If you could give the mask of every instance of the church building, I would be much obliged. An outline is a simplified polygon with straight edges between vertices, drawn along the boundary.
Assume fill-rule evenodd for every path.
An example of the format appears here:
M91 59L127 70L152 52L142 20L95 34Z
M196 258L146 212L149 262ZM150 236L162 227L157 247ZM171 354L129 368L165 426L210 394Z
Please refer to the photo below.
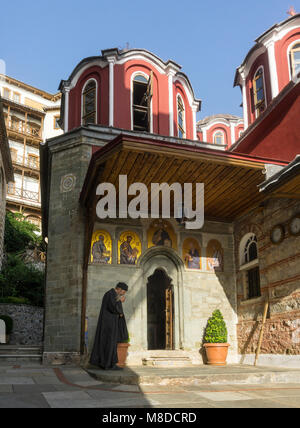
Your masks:
M299 73L300 15L296 15L264 32L236 72L235 83L242 89L244 124L237 116L225 115L197 123L196 114L201 108L201 101L195 95L189 78L173 60L165 62L152 53L142 49L119 50L109 49L102 51L100 55L83 59L59 86L62 95L60 121L64 134L47 140L40 149L43 234L48 243L47 257L45 331L43 362L85 362L91 351L103 294L120 281L128 283L129 288L124 305L130 339L128 365L140 365L155 357L175 357L191 363L203 363L203 336L207 321L216 308L222 312L228 329L229 363L252 362L258 341L259 325L266 301L268 309L261 359L268 364L299 364L300 360L300 204L299 149L300 77ZM176 204L171 196L171 218L152 218L150 211L139 218L130 218L120 209L114 217L100 218L96 212L100 198L97 189L101 183L109 183L116 188L117 206L125 194L129 205L135 195L127 189L142 182L150 195L152 183L204 184L204 226L199 229L188 229L184 218L175 218ZM224 139L218 139L218 126L212 133L209 125L220 121ZM127 188L120 177L127 179ZM203 138L211 133L212 139Z

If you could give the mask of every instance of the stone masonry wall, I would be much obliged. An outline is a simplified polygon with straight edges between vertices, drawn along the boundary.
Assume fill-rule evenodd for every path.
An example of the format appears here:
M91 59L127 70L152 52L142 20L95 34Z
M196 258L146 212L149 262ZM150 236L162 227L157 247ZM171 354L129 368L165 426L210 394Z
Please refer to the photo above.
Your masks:
M91 146L83 144L77 140L70 140L66 148L58 145L49 148L52 155L52 163L50 193L47 262L47 275L45 328L44 353L60 352L75 353L80 351L81 310L83 247L84 237L84 221L83 214L79 205L79 197L91 155Z
M13 330L10 336L9 344L24 345L41 345L43 336L43 324L44 308L26 305L0 304L0 315L6 315L10 316L13 320Z
M286 199L274 199L266 202L265 207L251 213L239 220L235 226L235 250L237 273L238 324L237 329L239 354L255 353L257 347L264 305L264 301L269 301L269 309L264 331L261 354L276 354L299 355L300 349L300 236L290 235L288 226L292 217L300 212L300 205L298 201ZM239 248L242 237L251 232L255 233L257 237L261 287L261 296L253 299L247 299L245 295L245 287L243 277L243 272L239 270L240 264ZM270 233L273 227L278 224L282 224L285 231L284 240L278 244L273 244L270 239Z

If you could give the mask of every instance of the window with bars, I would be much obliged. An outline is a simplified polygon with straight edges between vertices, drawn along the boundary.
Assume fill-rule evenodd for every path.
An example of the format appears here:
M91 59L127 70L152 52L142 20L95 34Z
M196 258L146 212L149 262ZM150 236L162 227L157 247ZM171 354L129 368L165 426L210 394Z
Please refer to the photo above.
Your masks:
M297 43L293 45L290 51L290 63L291 75L294 76L298 75L299 72L300 74L300 42L298 41Z
M82 124L84 125L91 124L95 124L96 122L96 84L95 80L90 80L85 86L83 91L82 98L83 105L82 112Z
M186 134L185 129L185 111L184 104L181 97L179 95L177 98L177 113L178 133L178 137L181 138L185 138Z
M251 262L255 264L253 267L253 264L249 270L248 268L246 272L247 286L247 298L249 299L261 296L260 285L260 275L258 263L257 239L255 235L251 235L247 241L244 248L244 263L249 263Z
M253 89L254 105L256 117L258 117L265 109L266 104L265 100L264 83L263 70L261 67L256 73L254 77L253 84Z

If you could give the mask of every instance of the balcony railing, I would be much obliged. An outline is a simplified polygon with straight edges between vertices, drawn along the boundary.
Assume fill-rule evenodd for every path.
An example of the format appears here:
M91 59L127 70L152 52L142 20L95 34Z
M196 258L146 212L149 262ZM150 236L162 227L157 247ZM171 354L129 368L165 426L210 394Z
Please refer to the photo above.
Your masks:
M13 187L8 185L7 190L7 195L12 196L25 200L37 202L39 203L40 201L39 194L40 193L27 190L26 190L22 188Z
M28 125L25 121L12 119L13 118L9 117L6 120L6 125L7 129L16 132L27 135L32 137L39 138L41 139L42 137L41 127L35 127Z
M16 155L12 154L12 162L18 165L24 166L35 170L39 170L40 164L39 165L39 160L32 157L25 157L23 160L23 156Z

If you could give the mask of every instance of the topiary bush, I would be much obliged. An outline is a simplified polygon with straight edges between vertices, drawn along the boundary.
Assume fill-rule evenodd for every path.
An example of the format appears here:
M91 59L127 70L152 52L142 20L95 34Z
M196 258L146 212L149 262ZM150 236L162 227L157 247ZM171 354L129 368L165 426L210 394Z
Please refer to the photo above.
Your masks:
M13 319L10 317L6 315L0 315L0 319L1 319L5 322L6 328L6 333L7 335L11 334L11 333L13 329Z
M212 313L212 317L210 317L207 323L206 330L205 329L204 342L207 343L227 343L227 331L226 324L220 311L221 310L216 310Z

